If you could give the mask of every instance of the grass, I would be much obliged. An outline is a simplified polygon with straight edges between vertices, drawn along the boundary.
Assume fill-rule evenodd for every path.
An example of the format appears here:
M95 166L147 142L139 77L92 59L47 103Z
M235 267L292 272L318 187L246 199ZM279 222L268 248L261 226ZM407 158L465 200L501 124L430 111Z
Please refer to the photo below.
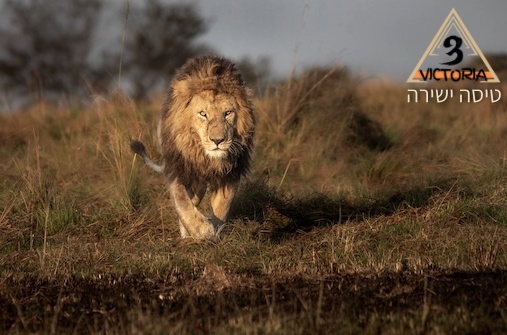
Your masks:
M325 333L340 329L344 333L502 333L507 331L506 278L507 262L507 125L506 102L463 104L451 101L443 104L406 104L406 89L398 86L354 82L346 71L340 69L314 70L276 87L265 97L254 100L259 123L251 177L242 185L230 224L216 241L181 240L163 179L150 172L128 149L129 137L142 138L151 154L157 155L155 132L161 98L141 106L118 94L99 99L84 108L40 104L22 112L0 115L0 168L0 328L7 333L231 333Z

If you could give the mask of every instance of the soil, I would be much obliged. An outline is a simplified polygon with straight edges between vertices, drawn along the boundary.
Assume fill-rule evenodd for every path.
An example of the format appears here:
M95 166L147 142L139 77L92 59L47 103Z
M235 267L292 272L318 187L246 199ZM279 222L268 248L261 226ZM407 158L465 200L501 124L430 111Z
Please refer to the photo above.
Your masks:
M304 327L315 327L333 324L338 316L346 317L358 330L372 324L372 317L385 320L395 317L412 316L420 322L424 333L424 323L431 323L431 319L439 320L446 315L464 315L465 322L469 322L471 328L450 327L450 332L458 333L462 330L483 333L507 333L507 271L473 272L441 272L432 270L425 273L339 274L319 279L308 277L275 278L257 274L247 273L236 275L224 285L203 285L202 277L194 274L180 274L154 279L140 274L91 279L67 278L46 280L26 278L19 279L9 278L0 283L0 333L11 332L45 332L68 333L73 332L96 333L105 332L115 325L119 334L128 327L129 319L140 314L175 320L188 320L192 329L199 333L208 332L245 314L251 315L254 321L270 317L273 312L300 323Z

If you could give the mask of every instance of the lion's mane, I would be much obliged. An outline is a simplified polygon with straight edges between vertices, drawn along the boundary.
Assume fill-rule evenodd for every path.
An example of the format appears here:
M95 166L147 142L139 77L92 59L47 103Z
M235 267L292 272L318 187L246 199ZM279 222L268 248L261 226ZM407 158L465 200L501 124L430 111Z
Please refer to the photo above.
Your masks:
M252 150L255 122L249 89L245 85L240 73L232 62L224 58L214 57L201 57L189 60L176 72L171 82L166 101L162 107L159 125L159 139L161 148L162 158L165 164L165 174L171 182L176 178L186 185L194 185L204 183L208 183L217 187L224 181L231 180L237 180L249 171L249 163ZM207 90L217 93L228 94L234 99L238 107L237 114L237 124L234 134L234 150L230 151L226 159L214 159L205 154L198 135L191 127L192 116L186 107L194 95Z

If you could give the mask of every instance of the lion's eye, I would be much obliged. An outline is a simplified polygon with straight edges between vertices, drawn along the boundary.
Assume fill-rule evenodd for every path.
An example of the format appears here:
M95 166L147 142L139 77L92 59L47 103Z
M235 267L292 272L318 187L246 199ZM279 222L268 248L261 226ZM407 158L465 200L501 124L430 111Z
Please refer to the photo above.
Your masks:
M207 114L203 111L201 111L198 113L201 117L206 118L207 118Z
M233 110L229 110L224 113L225 114L225 118L226 117L230 116L234 114L234 111Z

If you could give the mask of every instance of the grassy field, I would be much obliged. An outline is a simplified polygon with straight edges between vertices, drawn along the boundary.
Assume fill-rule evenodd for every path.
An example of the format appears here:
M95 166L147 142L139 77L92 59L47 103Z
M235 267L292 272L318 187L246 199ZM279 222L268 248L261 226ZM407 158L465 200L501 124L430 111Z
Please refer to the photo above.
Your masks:
M243 184L234 209L233 218L217 240L200 242L180 239L175 217L163 179L152 172L128 150L129 137L143 139L152 155L157 153L155 130L161 98L140 105L119 94L97 98L86 109L65 105L55 107L41 103L28 110L0 116L0 282L0 333L183 334L206 333L285 334L330 333L392 334L507 333L507 101L467 104L454 100L443 103L406 103L406 88L379 82L354 82L343 69L313 71L275 87L255 101L258 127L252 173Z

